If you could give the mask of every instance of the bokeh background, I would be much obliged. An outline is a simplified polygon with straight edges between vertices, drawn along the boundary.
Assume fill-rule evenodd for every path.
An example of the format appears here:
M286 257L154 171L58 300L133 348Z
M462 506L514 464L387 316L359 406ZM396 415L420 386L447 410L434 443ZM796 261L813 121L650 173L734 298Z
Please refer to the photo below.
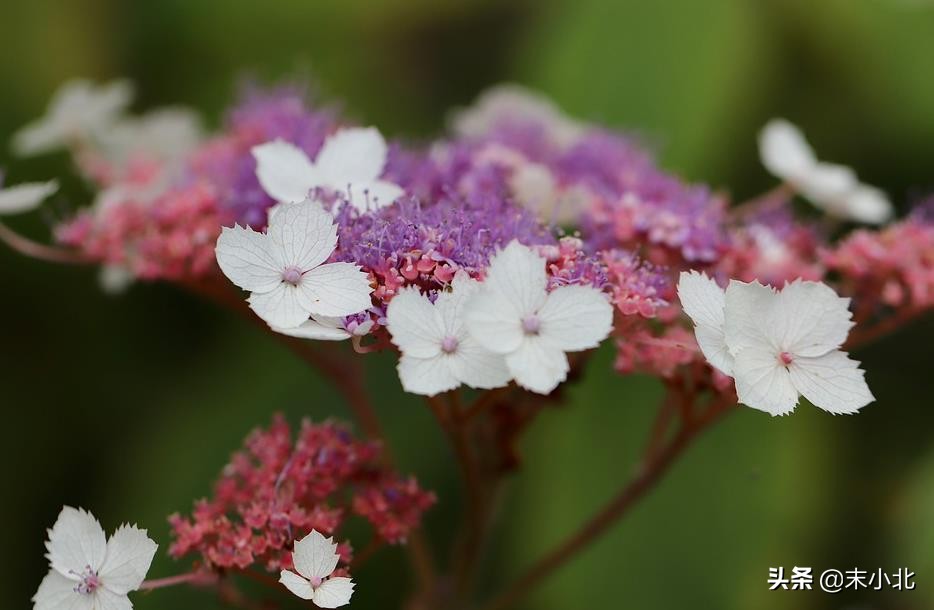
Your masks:
M708 182L743 199L773 184L758 163L754 135L768 117L783 115L802 125L822 157L854 166L866 181L884 187L903 208L934 187L934 3L921 0L725 0L666 2L587 0L496 1L376 0L245 2L234 0L37 0L4 3L0 20L0 138L40 114L56 85L70 77L131 77L139 87L137 110L168 103L194 106L215 126L244 74L267 80L311 78L325 100L342 102L350 117L415 140L440 132L448 108L468 103L483 87L508 79L541 89L578 117L636 131L655 144L666 167L695 180ZM525 601L525 610L596 608L917 609L934 607L934 327L928 319L859 353L878 401L856 417L832 417L809 407L781 420L745 408L705 435L630 517ZM138 285L119 299L102 295L92 271L52 266L0 251L0 402L3 406L0 588L4 608L25 608L46 569L41 541L63 503L89 507L110 530L124 519L136 520L163 544L150 575L156 577L182 570L164 555L169 539L165 517L209 492L212 479L248 430L280 409L292 419L348 414L332 390L277 344L235 318L166 285ZM602 350L564 408L546 411L524 442L525 468L510 484L480 588L490 591L560 538L608 497L629 473L661 391L653 380L610 375L611 349ZM444 544L462 498L449 450L421 402L401 392L389 357L367 357L371 390L403 464L441 497L426 523L430 534ZM914 570L918 587L913 592L772 593L766 587L769 566ZM355 574L359 584L352 608L397 608L408 577L399 550L388 550ZM137 609L210 609L217 605L210 593L181 589L134 597ZM3 145L0 158L12 182L68 174L65 155L17 163ZM42 219L15 219L16 228L39 237L48 235ZM88 195L76 180L66 181L67 198L80 205Z

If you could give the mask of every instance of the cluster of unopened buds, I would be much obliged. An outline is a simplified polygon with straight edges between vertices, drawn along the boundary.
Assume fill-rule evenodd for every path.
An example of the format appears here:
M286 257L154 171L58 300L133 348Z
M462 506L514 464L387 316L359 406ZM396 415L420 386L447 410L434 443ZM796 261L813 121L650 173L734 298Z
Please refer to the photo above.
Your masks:
M758 148L765 167L783 183L763 196L734 206L722 192L666 174L633 138L567 117L549 101L514 86L498 87L456 115L447 133L424 148L386 142L378 130L349 125L330 109L313 109L299 89L249 90L216 135L205 135L193 113L176 109L130 116L131 89L123 82L100 86L82 80L65 85L42 118L14 136L14 151L24 156L66 147L97 192L95 200L53 226L54 245L38 243L0 223L0 237L16 250L46 260L100 265L104 288L117 293L137 281L167 280L250 315L323 372L347 400L369 440L356 440L342 424L305 422L294 440L283 418L252 434L222 473L212 498L197 502L190 517L172 515L172 558L195 557L193 571L157 580L144 580L157 546L138 527L123 526L108 540L91 514L66 507L48 536L50 571L34 598L35 608L128 608L127 593L183 583L209 585L239 575L268 580L265 571L279 572L281 587L326 609L350 603L353 587L349 572L362 557L342 535L344 521L356 516L374 531L363 556L386 544L407 546L421 582L412 607L440 607L447 594L468 602L485 522L492 518L491 483L516 466L514 441L545 402L560 399L560 385L581 375L589 352L611 337L617 348L616 372L654 374L668 389L639 476L656 478L694 436L738 403L774 415L790 414L802 397L826 412L852 415L874 400L863 371L847 352L930 311L934 301L934 215L928 202L893 223L894 207L882 192L859 181L851 168L819 161L796 126L779 119L763 128ZM356 356L343 346L315 342L349 340L355 352L394 351L402 389L423 396L453 445L466 482L469 516L448 578L437 579L418 527L435 496L395 472L359 375L346 375ZM57 193L57 182L14 185L0 190L0 216L29 212ZM562 563L561 546L487 604L502 609ZM579 549L613 522L604 515L577 533ZM817 213L795 215L792 204L798 196L812 203ZM641 493L645 479L619 493Z

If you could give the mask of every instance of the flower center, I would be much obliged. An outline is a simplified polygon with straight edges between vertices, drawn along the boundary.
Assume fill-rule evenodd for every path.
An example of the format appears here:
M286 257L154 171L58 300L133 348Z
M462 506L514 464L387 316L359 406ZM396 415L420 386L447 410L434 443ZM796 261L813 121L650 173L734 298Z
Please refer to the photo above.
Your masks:
M457 350L459 343L458 339L453 336L445 336L441 343L441 348L444 353L449 354L453 354Z
M790 365L794 361L793 355L788 352L784 351L779 354L779 358L780 362L786 366Z
M294 286L299 284L301 280L303 274L301 270L296 267L292 266L286 268L282 273L282 280Z
M310 579L310 583L313 589L317 589L322 584L323 580L321 577L319 577L315 576Z
M75 592L86 595L92 594L102 584L97 572L91 569L91 568L88 564L82 573L77 574L80 580L74 589Z
M523 331L529 335L536 335L539 333L541 326L541 319L535 314L530 314L522 318L521 323Z

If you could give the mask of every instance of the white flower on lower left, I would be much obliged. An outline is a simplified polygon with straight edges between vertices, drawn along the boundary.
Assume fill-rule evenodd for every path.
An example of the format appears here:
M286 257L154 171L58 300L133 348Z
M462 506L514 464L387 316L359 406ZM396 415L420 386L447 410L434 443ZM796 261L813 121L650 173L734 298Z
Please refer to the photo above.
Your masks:
M280 582L291 592L302 599L310 600L320 608L335 608L348 604L353 593L354 583L350 578L332 576L340 558L337 552L337 544L333 542L333 537L326 538L316 530L312 530L307 536L295 542L292 557L296 572L288 570L280 570Z
M133 607L126 594L139 588L149 569L158 545L148 537L146 530L124 524L107 540L100 523L87 511L65 506L49 534L46 546L51 569L32 598L34 610L129 610Z

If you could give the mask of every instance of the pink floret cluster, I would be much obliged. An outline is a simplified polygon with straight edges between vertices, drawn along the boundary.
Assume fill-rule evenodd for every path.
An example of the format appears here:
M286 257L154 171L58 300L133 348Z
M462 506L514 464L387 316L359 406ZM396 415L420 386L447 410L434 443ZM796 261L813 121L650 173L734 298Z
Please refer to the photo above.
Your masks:
M346 568L354 556L350 541L340 540L342 528L348 518L355 516L370 524L376 541L391 544L403 543L435 500L434 494L424 491L413 478L400 476L383 464L379 444L356 440L344 426L333 422L316 424L304 419L295 439L285 418L277 414L269 428L254 430L224 468L211 498L197 501L190 516L172 515L169 519L174 540L168 552L176 559L193 555L208 569L246 569L254 566L273 571L292 568L291 552L294 541L303 537L313 529L338 540L342 566Z
M919 310L934 307L934 225L915 216L878 231L859 230L854 232L833 248L822 251L822 261L832 273L839 275L839 282L857 301L857 305L870 309L873 305L899 309Z
M174 188L149 201L130 196L112 201L104 201L102 207L80 213L72 220L59 226L56 235L59 242L77 249L88 258L106 265L125 268L135 277L146 280L161 280L184 281L201 277L214 272L216 268L214 247L221 228L229 220L219 207L214 189L208 185L197 183L189 186Z
M395 183L405 193L383 208L359 210L335 193L316 192L334 216L339 241L329 260L355 264L368 274L373 289L371 307L341 321L345 330L369 332L368 349L392 349L385 326L387 306L403 287L416 286L431 299L448 288L459 269L482 282L491 258L513 240L535 249L547 260L548 289L571 284L589 285L604 291L615 307L614 336L618 348L617 371L643 371L667 378L702 361L690 336L691 324L680 311L675 288L680 271L698 269L725 286L731 280L757 280L778 287L797 278L826 282L853 300L856 321L882 317L894 310L917 312L934 306L934 227L930 202L901 222L876 230L859 230L837 238L829 226L803 220L794 213L791 191L784 187L744 204L732 205L728 195L705 185L689 183L663 170L634 137L565 117L546 100L522 100L509 90L480 103L437 140L418 147L391 140L381 178ZM172 163L82 156L78 165L105 190L95 205L57 228L58 239L91 260L126 269L133 277L187 282L218 274L213 247L221 227L238 223L263 231L273 200L258 181L252 147L280 138L314 159L327 139L345 125L334 110L313 108L295 87L251 92L230 112L221 130Z

